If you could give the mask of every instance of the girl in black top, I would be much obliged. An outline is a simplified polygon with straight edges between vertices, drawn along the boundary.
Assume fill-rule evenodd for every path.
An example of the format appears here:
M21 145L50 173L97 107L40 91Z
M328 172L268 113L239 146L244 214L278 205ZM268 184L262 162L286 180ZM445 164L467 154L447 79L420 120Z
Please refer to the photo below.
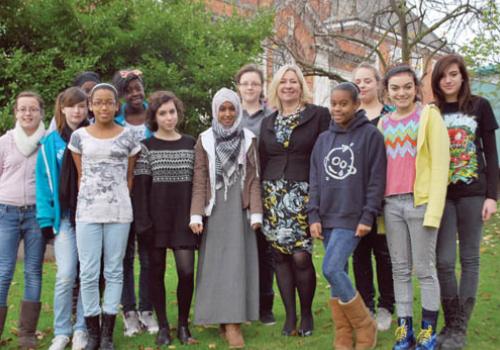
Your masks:
M362 237L353 255L353 265L356 287L361 295L366 305L374 316L376 314L378 330L382 331L386 331L390 328L394 309L394 302L395 302L391 260L385 234L378 234L376 222L374 222L370 233L366 236ZM376 127L381 117L392 111L394 108L388 105L382 104L379 97L381 78L377 69L368 63L362 63L356 69L353 74L353 80L360 90L359 96L361 104L359 108L365 110L368 119L369 119ZM376 309L375 304L374 271L372 264L372 252L375 257L376 265L376 273L379 296Z
M435 65L432 75L432 90L447 127L450 139L450 174L447 199L437 243L437 264L445 322L445 326L437 339L442 349L460 349L464 347L467 326L476 298L479 274L480 246L483 222L487 221L496 210L498 171L498 160L495 137L495 131L498 126L490 104L485 98L471 94L468 74L462 56L451 54L441 58ZM459 284L455 276L456 244L457 237L459 243L461 270L461 276Z
M164 281L167 248L173 249L176 263L178 278L177 294L178 308L178 320L177 335L182 344L192 344L197 342L191 335L188 326L188 318L193 294L194 278L194 253L199 243L189 228L192 182L194 163L194 152L195 138L179 133L176 128L182 117L183 109L181 101L171 92L159 91L150 95L147 116L148 127L156 134L141 143L142 149L135 169L133 196L135 228L149 247L151 263L151 295L160 328L156 341L157 345L169 345L171 340L166 313L166 298Z
M311 307L316 285L316 276L311 256L312 244L305 208L308 197L308 188L310 155L318 135L329 127L330 115L328 109L307 103L310 97L306 82L299 68L294 65L286 65L279 69L271 83L269 91L269 102L279 110L263 120L261 128L259 149L262 169L264 209L263 233L274 248L278 286L285 306L286 320L281 334L287 336L296 334L296 322L295 289L298 291L301 307L301 320L298 334L304 336L312 335L313 321Z

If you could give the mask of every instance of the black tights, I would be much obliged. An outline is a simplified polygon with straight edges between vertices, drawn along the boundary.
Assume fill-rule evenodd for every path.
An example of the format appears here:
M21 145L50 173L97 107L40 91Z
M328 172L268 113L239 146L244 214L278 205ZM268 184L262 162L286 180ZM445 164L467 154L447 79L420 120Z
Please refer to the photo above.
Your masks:
M188 326L188 320L194 288L194 250L179 249L174 251L175 260L178 279L177 291L178 313L178 327L183 326ZM151 270L152 277L151 282L151 297L160 328L168 327L168 321L166 313L166 296L164 280L166 265L166 248L150 248Z
M316 287L316 275L314 266L312 260L311 254L305 251L296 252L291 255L286 255L279 252L275 251L276 273L277 281L281 296L285 307L286 319L283 330L290 331L295 329L296 323L296 301L295 289L297 289L299 295L301 310L301 320L300 329L305 330L312 330L313 326L312 303Z

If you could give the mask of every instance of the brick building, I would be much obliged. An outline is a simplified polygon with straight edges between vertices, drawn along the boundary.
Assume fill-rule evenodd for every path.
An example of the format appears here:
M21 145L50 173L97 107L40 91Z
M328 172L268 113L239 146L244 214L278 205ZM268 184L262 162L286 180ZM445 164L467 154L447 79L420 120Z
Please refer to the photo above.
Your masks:
M395 13L376 14L388 5L388 0L236 0L206 0L207 5L216 15L227 16L232 15L235 5L238 12L250 14L260 8L273 8L276 13L274 25L274 37L264 43L265 50L262 61L262 66L265 71L269 81L273 74L284 63L297 62L303 67L314 96L314 103L327 106L331 88L336 83L331 77L335 75L342 79L351 80L353 68L363 61L368 61L383 70L382 60L390 64L399 60L401 56L400 37L396 31L389 30L394 22ZM430 100L429 80L432 63L425 65L430 54L436 51L435 59L447 51L441 40L435 34L429 34L412 51L412 64L420 75L424 75L424 100ZM423 23L411 17L409 34L414 35L422 29ZM377 46L378 55L368 46ZM329 73L330 77L319 75L320 71ZM355 39L346 41L343 36ZM424 68L428 74L423 74Z

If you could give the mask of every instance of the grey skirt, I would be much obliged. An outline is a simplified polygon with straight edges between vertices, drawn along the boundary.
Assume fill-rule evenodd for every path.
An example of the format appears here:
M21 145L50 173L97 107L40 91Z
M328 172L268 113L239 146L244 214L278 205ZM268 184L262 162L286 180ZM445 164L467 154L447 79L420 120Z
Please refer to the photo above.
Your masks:
M259 296L258 253L255 233L251 228L246 213L242 208L241 201L241 186L239 181L228 189L225 200L224 195L224 188L216 191L215 205L211 214L208 218L201 242L198 261L195 308L195 324L241 323L258 319L259 313Z

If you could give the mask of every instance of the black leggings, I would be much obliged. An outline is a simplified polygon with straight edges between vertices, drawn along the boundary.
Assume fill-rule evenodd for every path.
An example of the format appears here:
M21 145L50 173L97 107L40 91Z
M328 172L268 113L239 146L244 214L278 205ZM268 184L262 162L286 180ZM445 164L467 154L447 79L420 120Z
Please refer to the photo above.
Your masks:
M194 250L182 249L176 249L174 254L178 279L177 291L178 313L178 327L188 325L188 320L194 288ZM152 277L151 280L151 297L160 328L164 328L168 326L168 322L166 310L166 296L164 280L166 265L166 248L150 248L151 270Z
M295 289L298 292L300 301L301 311L301 320L300 329L305 330L313 330L312 303L316 287L316 274L312 259L311 254L305 251L299 251L289 255L283 254L275 250L275 266L278 285L285 308L286 316L285 324L282 330L290 331L296 328L296 298Z

